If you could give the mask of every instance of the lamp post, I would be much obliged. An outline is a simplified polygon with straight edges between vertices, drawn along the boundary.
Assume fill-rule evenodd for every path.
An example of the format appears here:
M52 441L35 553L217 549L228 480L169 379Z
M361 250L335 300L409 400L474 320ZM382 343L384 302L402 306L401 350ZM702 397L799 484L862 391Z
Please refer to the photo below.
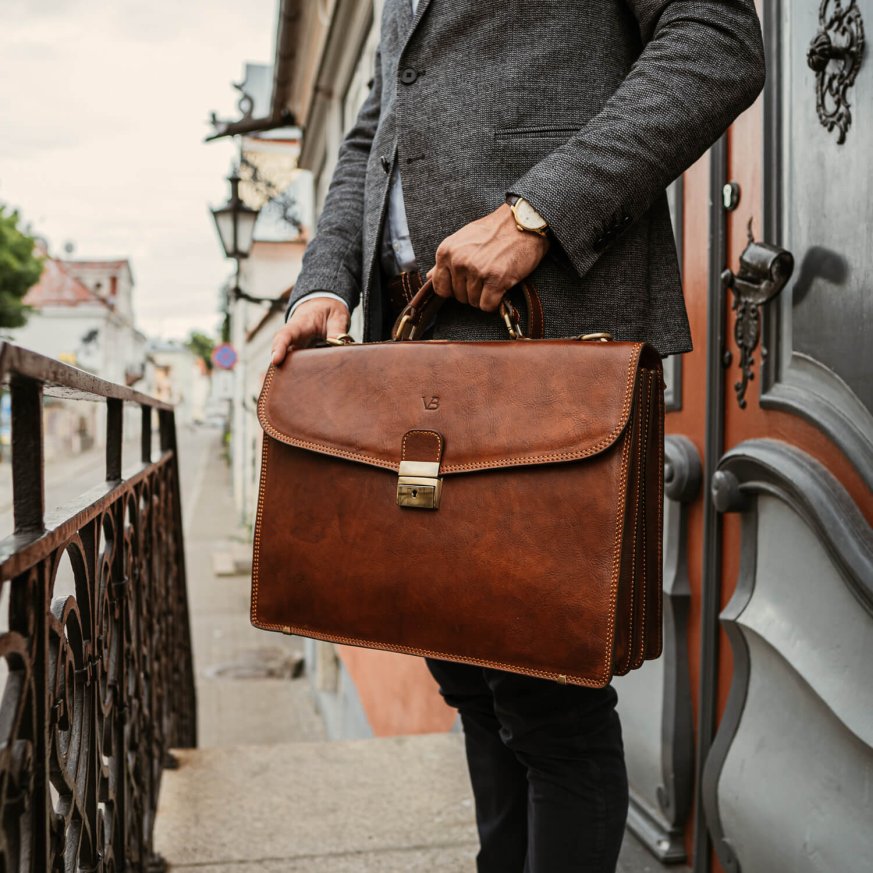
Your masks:
M240 178L235 167L228 178L230 185L230 198L222 207L211 210L221 244L226 257L234 260L236 264L236 276L228 298L223 331L239 353L244 347L245 312L231 315L235 302L242 299L254 300L240 289L241 261L250 255L258 211L246 205L239 197ZM232 443L234 483L238 482L237 473L245 463L241 448L246 445L248 424L243 399L246 382L246 363L244 358L233 372L233 385L232 396L228 397L228 419ZM241 505L246 505L246 493L245 476L242 477Z
M240 178L235 167L228 179L231 189L230 199L220 208L211 210L221 244L226 257L236 260L236 274L234 286L230 291L230 301L242 299L255 303L275 303L273 298L254 297L246 293L239 287L241 260L249 256L253 241L254 229L260 211L246 205L239 196Z
M239 188L240 178L235 168L228 178L231 188L230 199L221 208L211 210L219 238L226 257L235 259L237 262L249 256L253 239L254 229L259 211L246 205L239 197Z

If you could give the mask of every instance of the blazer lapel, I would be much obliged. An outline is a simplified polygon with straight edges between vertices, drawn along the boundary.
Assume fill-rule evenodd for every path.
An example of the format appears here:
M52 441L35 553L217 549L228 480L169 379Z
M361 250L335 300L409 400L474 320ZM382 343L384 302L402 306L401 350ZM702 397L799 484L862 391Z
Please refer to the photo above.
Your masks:
M401 49L401 54L405 50L433 0L419 0L414 19L412 16L412 9L410 0L401 0L401 2L405 2L408 16L412 19L409 31Z
M398 30L405 35L407 34L412 25L413 20L413 16L411 0L386 0L386 3L393 4L395 8L395 13L398 24Z

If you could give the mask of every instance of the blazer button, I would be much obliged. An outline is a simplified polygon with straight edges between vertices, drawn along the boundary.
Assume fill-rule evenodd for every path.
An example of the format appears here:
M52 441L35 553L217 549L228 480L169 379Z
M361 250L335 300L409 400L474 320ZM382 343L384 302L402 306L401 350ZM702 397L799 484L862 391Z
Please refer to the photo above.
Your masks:
M409 85L415 82L418 77L418 72L412 68L408 67L402 70L400 74L400 81L404 84Z
M391 168L391 163L387 156L382 155L380 159L381 165L385 173L388 174Z

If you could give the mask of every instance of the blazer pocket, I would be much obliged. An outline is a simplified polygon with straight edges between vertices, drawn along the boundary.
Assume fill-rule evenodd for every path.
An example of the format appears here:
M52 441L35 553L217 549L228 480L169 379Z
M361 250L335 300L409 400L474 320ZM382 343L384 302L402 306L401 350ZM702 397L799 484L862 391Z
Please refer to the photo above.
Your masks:
M582 129L583 125L570 126L565 125L544 125L503 128L495 128L493 132L495 140L501 141L510 140L537 139L552 139L565 141Z

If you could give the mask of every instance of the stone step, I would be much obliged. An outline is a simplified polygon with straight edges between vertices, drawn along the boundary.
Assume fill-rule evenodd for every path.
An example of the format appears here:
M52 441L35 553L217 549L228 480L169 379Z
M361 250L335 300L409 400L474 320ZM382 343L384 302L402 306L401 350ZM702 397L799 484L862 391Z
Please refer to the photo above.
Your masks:
M309 873L385 873L421 871L472 873L477 842L462 738L458 733L382 739L244 746L177 751L180 767L164 774L156 827L156 848L175 870L195 873Z
M155 834L156 848L176 871L191 873L414 873L474 873L477 844L472 803L461 734L453 733L379 739L283 743L176 751L180 768L164 772ZM631 835L626 835L618 873L663 873L666 869L656 862Z

